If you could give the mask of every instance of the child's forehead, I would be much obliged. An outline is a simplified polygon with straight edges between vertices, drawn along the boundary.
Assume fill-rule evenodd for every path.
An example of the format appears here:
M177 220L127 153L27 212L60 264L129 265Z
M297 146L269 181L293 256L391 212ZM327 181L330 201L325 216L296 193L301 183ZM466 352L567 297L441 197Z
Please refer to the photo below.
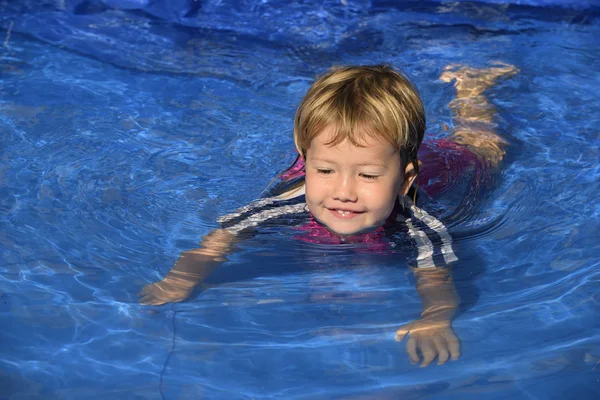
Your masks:
M371 139L359 145L353 144L349 140L345 140L340 143L335 144L329 143L328 138L325 136L320 138L316 137L308 150L307 157L309 161L324 161L339 164L380 165L394 164L400 161L400 156L398 151L390 144L383 140Z
M375 151L379 151L387 153L394 153L398 152L397 148L388 140L368 129L361 129L355 130L351 136L342 134L333 126L329 126L322 130L312 139L310 148L315 145L324 150L328 149L341 148L345 147L351 149L369 149Z

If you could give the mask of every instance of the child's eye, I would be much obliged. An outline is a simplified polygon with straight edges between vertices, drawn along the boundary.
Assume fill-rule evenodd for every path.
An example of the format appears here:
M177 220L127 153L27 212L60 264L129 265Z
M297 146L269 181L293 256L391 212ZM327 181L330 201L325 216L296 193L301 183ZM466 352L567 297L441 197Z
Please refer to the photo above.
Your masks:
M334 172L332 171L334 170L326 169L317 169L317 173L320 174L324 175L328 175Z
M368 180L375 180L379 177L377 175L363 174L360 175L360 176Z

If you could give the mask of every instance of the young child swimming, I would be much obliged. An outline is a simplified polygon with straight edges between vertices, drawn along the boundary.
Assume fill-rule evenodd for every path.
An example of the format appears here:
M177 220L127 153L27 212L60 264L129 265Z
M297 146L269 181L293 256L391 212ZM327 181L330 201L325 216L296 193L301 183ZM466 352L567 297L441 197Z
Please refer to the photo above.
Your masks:
M407 351L412 362L427 366L437 357L438 364L444 364L449 358L456 360L460 354L460 344L450 324L460 301L455 292L448 265L456 260L450 235L442 223L417 205L417 190L414 185L418 175L423 196L434 195L444 189L445 184L464 169L471 167L480 169L498 166L503 157L505 142L495 133L492 119L495 109L483 95L483 91L493 85L496 79L519 72L514 66L502 64L481 70L458 66L446 68L440 79L447 82L456 80L457 98L450 104L455 110L455 129L450 138L423 142L426 124L423 104L415 86L402 74L384 65L333 68L314 82L297 110L294 126L294 140L298 154L296 162L282 174L282 181L271 194L219 219L221 227L203 237L199 248L182 253L172 269L162 281L146 286L140 294L142 304L157 305L184 300L217 267L226 261L236 242L245 238L244 234L263 223L301 224L306 234L299 239L329 243L383 243L392 233L405 232L416 245L416 257L411 263L423 309L420 319L399 328L395 338L401 342L408 334Z

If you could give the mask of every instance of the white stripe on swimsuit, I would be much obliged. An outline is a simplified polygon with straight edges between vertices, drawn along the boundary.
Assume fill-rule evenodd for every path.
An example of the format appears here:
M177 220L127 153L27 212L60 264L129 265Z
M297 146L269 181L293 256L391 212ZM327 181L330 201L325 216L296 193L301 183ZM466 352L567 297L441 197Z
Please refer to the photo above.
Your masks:
M410 199L405 198L410 214L410 218L399 215L397 221L406 223L409 235L417 243L417 256L416 260L417 268L435 268L434 255L434 245L427 233L415 226L415 222L419 221L438 234L441 239L441 251L445 263L449 264L458 260L452 248L452 239L447 229L442 222L415 205ZM277 206L252 214L235 224L224 229L236 235L246 229L255 227L271 219L285 215L300 214L308 211L306 203L302 202L297 204ZM218 223L226 223L241 217L244 213L282 201L294 199L305 194L305 188L302 187L293 191L276 196L260 199L240 208L235 212L218 218Z

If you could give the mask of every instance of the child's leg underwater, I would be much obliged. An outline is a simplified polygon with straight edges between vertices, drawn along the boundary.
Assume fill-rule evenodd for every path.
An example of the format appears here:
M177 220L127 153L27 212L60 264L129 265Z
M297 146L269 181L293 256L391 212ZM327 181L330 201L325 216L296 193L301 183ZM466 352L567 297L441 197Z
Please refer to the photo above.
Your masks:
M491 68L477 69L465 66L447 66L439 78L447 83L453 81L457 92L456 98L449 103L455 114L453 118L455 126L453 135L449 138L457 143L467 146L479 157L485 160L492 167L498 165L505 154L504 148L508 143L495 132L496 124L492 121L496 111L496 107L488 101L487 97L483 94L486 89L494 86L499 78L507 78L520 72L515 66L503 63L498 63Z

